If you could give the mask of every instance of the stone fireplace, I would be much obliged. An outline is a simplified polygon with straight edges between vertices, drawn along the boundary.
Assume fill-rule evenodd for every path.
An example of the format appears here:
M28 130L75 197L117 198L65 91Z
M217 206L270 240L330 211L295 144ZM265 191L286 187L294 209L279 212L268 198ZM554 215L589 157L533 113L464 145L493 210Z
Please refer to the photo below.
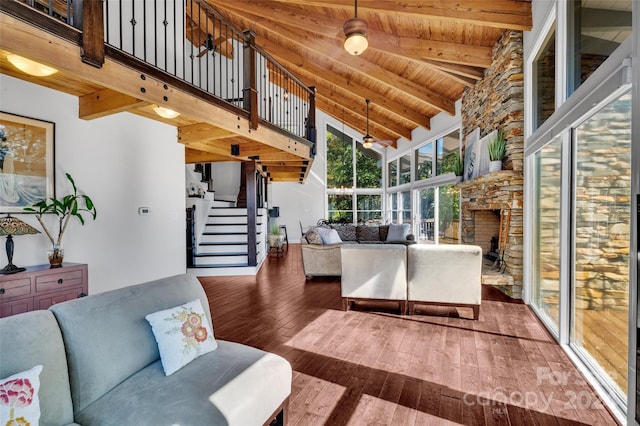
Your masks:
M508 229L504 228L506 232L503 258L504 263L503 274L489 273L487 265L483 277L483 284L493 284L511 297L520 298L522 290L523 268L523 180L522 173L503 169L460 184L461 192L461 209L462 231L461 239L463 243L479 245L483 250L483 255L488 255L491 248L491 239L499 235L500 223L500 214L510 216Z
M509 229L505 236L504 257L505 266L502 274L496 271L489 271L492 261L485 261L490 265L483 271L483 283L494 285L511 297L521 298L523 274L523 201L524 125L522 31L507 31L492 49L492 66L485 70L483 79L467 89L462 98L462 127L463 141L476 128L480 128L480 138L496 130L504 131L507 144L506 156L503 160L503 170L487 174L459 184L461 191L461 209L460 214L462 232L461 243L481 245L485 256L491 250L491 239L499 235L500 214L510 213Z

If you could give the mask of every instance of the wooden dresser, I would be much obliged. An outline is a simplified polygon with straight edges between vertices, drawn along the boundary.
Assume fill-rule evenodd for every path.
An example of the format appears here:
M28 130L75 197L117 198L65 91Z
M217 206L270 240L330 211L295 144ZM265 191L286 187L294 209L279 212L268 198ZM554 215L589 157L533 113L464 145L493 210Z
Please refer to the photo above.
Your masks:
M3 317L33 310L46 309L53 304L88 295L88 268L86 264L65 263L59 268L50 268L49 264L27 267L27 271L6 275L0 275L0 317Z

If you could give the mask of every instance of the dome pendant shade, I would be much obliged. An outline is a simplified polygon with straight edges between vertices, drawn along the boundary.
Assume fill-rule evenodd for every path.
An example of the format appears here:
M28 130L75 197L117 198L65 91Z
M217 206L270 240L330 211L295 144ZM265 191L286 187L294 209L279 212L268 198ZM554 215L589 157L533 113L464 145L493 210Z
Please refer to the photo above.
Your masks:
M363 139L363 147L367 149L371 149L373 145L374 138L367 133L367 134Z
M366 31L368 28L367 22L362 19L356 17L346 21L343 28L346 38L344 43L344 47L347 52L352 55L359 55L367 49L368 45L368 41Z

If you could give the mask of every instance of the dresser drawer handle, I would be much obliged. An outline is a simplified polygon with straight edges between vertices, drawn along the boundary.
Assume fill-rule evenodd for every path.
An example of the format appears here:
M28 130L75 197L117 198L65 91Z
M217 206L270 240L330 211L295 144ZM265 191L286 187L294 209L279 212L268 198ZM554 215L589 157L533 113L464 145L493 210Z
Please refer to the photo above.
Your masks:
M0 288L0 294L4 294L5 293L5 289L4 288Z
M57 283L59 284L63 284L64 280L65 279L59 278L61 279L58 279Z

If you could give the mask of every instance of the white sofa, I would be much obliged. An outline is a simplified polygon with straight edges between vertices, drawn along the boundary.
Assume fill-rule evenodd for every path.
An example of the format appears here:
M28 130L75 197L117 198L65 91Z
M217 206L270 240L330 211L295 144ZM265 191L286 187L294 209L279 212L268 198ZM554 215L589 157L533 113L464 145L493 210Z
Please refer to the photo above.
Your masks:
M406 246L401 244L356 244L341 246L341 258L342 268L341 291L344 309L348 310L351 303L360 300L368 300L372 299L398 301L400 309L403 315L406 311L407 291L406 279L407 265Z
M341 246L342 275L341 288L344 309L348 310L352 303L360 300L389 300L398 302L402 313L414 314L416 305L426 305L430 304L472 308L474 319L478 321L481 302L482 249L478 246L466 245L395 245L360 244Z
M468 245L414 245L408 247L407 254L408 271L407 284L408 309L410 315L414 313L415 304L432 304L467 307L473 307L474 319L478 321L481 302L482 249L478 246Z

